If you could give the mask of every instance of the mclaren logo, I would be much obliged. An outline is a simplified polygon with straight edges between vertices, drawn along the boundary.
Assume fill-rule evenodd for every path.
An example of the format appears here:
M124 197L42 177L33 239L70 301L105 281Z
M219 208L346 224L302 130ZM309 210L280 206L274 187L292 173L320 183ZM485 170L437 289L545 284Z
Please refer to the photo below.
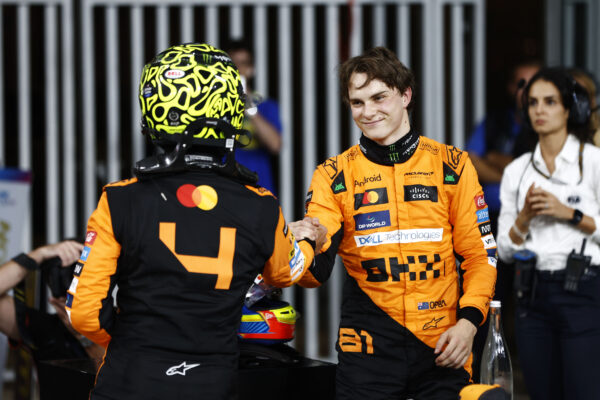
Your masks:
M414 171L412 172L408 172L404 174L404 176L409 178L420 177L431 177L434 173L433 171L427 172L418 171Z
M170 367L166 372L167 377L168 376L177 375L181 375L185 376L187 370L200 366L200 363L194 364L187 364L185 361L179 365Z
M435 318L435 317L430 321L424 324L423 329L424 330L426 330L436 328L438 327L438 323L444 318L443 316L439 318Z

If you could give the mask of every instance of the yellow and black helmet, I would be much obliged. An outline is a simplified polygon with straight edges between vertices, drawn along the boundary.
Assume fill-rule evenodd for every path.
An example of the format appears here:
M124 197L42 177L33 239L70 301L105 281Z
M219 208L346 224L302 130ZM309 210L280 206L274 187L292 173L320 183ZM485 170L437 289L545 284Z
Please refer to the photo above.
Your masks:
M231 139L242 126L244 115L244 94L239 72L226 52L207 44L190 43L173 46L160 53L144 67L139 86L139 98L142 115L142 128L155 144L179 143L182 135L190 135L192 144L216 146L225 146L225 139Z

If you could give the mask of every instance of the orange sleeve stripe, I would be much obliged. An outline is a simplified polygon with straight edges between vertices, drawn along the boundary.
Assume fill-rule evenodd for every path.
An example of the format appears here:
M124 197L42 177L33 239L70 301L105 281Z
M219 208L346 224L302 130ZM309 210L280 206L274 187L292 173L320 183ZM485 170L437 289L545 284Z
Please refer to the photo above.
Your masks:
M261 196L270 196L275 197L268 189L261 187L257 187L249 185L245 185L246 188L251 191Z
M137 177L133 177L135 178L131 178L120 181L110 183L104 186L104 188L109 187L126 186L134 183L138 181Z

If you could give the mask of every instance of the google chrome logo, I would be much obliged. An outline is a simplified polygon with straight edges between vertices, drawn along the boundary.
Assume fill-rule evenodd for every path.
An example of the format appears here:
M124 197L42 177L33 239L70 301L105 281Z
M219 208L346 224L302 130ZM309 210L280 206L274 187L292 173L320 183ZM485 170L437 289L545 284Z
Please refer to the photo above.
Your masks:
M216 190L210 186L206 185L195 186L191 184L184 184L178 188L176 195L182 205L189 208L197 207L206 211L213 209L218 202L218 196Z

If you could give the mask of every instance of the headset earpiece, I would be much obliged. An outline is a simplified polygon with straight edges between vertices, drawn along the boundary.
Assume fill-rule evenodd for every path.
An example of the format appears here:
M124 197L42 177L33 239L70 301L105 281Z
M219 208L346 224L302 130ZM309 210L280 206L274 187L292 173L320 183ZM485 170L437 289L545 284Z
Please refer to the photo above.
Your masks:
M589 121L591 110L589 96L586 90L579 84L573 79L572 82L572 94L573 100L571 108L569 114L569 121L574 125L585 125Z

